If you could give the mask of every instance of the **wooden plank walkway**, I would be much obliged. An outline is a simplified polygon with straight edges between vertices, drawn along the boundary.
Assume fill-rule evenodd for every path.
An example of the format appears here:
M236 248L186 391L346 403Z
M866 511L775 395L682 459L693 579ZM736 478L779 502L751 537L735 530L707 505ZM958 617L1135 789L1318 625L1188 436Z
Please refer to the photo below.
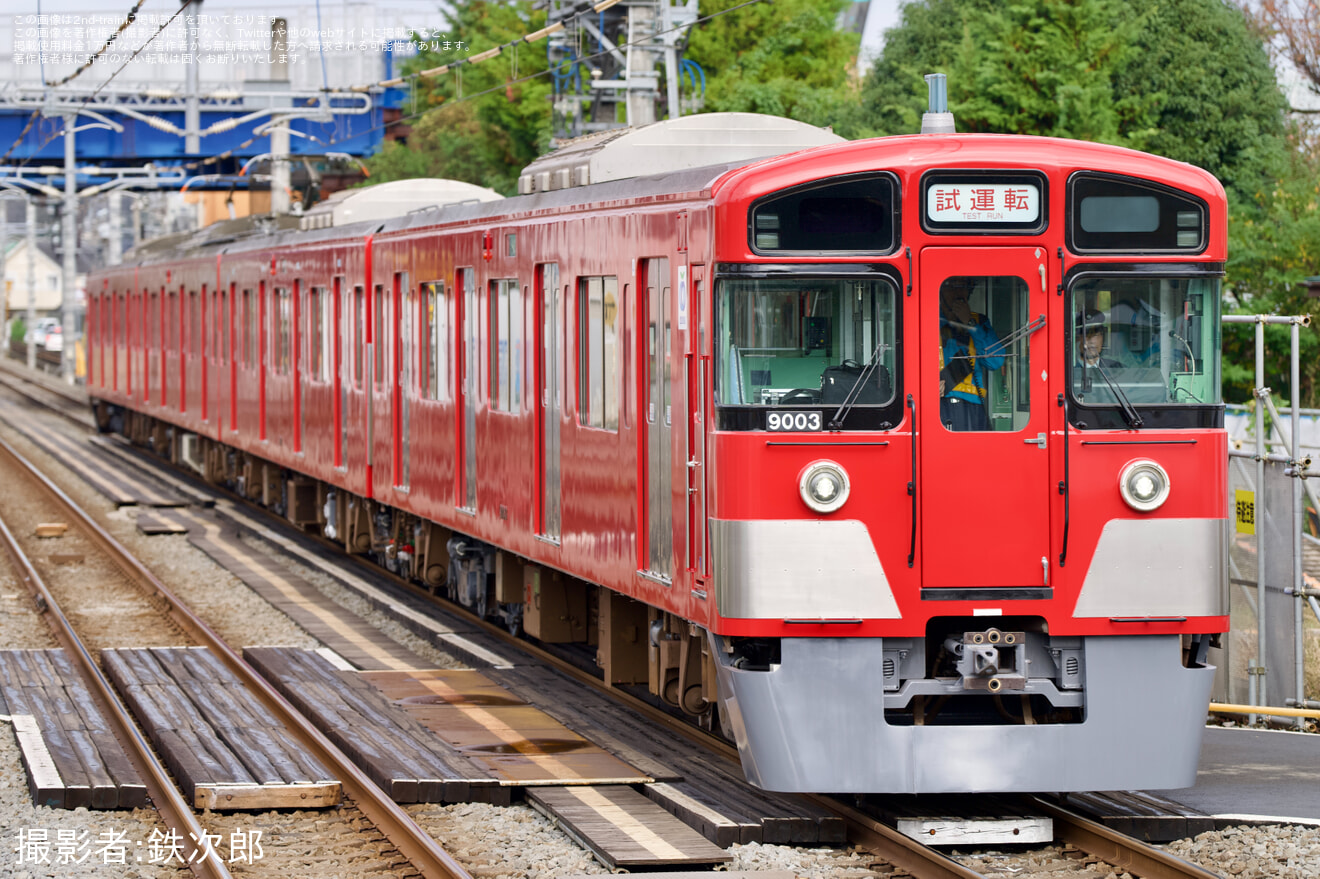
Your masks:
M250 546L238 537L238 528L222 525L211 512L190 509L161 511L156 516L187 529L190 542L289 617L311 635L359 668L376 669L410 669L422 664L419 657L373 627L363 624L361 618L331 600L284 562Z
M141 777L95 704L85 684L62 648L47 650L0 650L0 709L12 719L35 804L53 808L128 809L146 806L147 794Z
M608 785L588 787L544 787L527 789L528 803L548 816L567 833L591 850L610 870L712 865L730 862L731 855L630 787Z
M248 661L372 778L398 803L450 803L476 801L508 806L512 801L512 789L453 751L434 734L355 672L337 669L318 653L294 648L250 647L243 652Z
M556 671L542 667L519 667L508 669L487 669L484 673L507 690L605 748L640 771L667 785L643 785L642 792L669 812L701 828L707 839L721 845L751 842L800 845L846 843L845 822L803 798L760 791L748 785L738 763L709 757L680 737L617 705L602 694L581 686Z
M652 779L506 690L477 670L415 670L391 672L364 672L360 675L459 753L505 784L520 786L582 784L628 784L649 783Z
M336 805L343 799L340 783L293 739L284 727L217 657L205 648L103 649L102 664L178 782L185 795L196 808L255 811L278 808L323 808Z
M135 517L137 531L145 536L172 535L185 534L190 530L185 524L175 521L161 518L146 512L139 512Z
M1216 828L1216 819L1212 816L1156 794L1140 791L1111 791L1068 793L1058 796L1060 805L1078 812L1121 833L1149 842L1166 842L1191 837Z

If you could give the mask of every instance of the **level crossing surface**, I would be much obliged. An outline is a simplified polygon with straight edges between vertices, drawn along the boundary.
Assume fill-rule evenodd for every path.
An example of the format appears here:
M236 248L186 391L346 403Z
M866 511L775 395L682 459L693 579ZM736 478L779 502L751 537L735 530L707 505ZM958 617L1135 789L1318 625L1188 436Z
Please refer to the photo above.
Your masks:
M1219 818L1231 816L1253 821L1277 819L1281 822L1305 822L1320 825L1320 735L1300 732L1211 727L1205 731L1196 783L1193 788L1161 792L1164 796Z

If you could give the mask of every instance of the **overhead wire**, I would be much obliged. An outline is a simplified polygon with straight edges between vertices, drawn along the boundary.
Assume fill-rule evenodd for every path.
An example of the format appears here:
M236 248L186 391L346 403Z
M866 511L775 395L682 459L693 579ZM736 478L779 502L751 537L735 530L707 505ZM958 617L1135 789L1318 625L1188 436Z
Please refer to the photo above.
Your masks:
M76 78L92 66L100 56L106 52L119 35L123 33L136 19L136 14L147 0L138 0L119 27L111 34L102 47L90 56L83 64L70 74L55 82L44 81L44 74L43 79L45 85L51 87L59 87L66 84Z
M75 117L112 81L176 19L184 10L193 5L196 0L185 0L171 17L165 22L138 48L103 82L91 93L73 113ZM27 158L18 163L20 168L29 162L56 138L64 135L64 129L47 137ZM5 155L6 158L18 144L34 122L40 111L34 111L28 126L20 137Z
M565 20L559 21L518 38L483 51L469 58L461 59L417 73L369 84L350 87L350 91L369 91L374 89L396 87L411 79L423 79L437 77L461 66L478 63L499 55L506 49L516 46L520 43L532 43L565 29ZM623 0L603 0L570 17L567 21L575 21L592 13L600 14L605 10L617 4ZM762 2L762 0L750 0L750 2Z
M461 76L460 67L478 63L497 56L521 43L533 43L565 29L565 20L541 28L522 37L483 51L471 57L412 74L378 82L373 84L350 87L348 91L362 92L401 86L406 82L437 77L454 69L456 76ZM768 0L745 0L745 2L657 33L644 39L617 45L615 50L638 46L653 38L694 26ZM83 108L121 72L195 0L185 0L169 19L83 102L79 109ZM488 89L450 99L449 103L459 103L472 100L508 87L555 73L554 67L521 77L515 77ZM196 170L228 159L266 135L259 135L214 156L180 165L186 170ZM429 111L425 110L402 116L387 123L353 133L355 138L413 121ZM567 20L572 21L617 5L622 0L602 0ZM8 157L35 123L40 111L34 111L24 131L0 160ZM63 132L48 137L28 158L19 163L21 167ZM602 51L576 58L576 64L611 54L609 50ZM323 91L328 87L322 46ZM326 146L337 144L339 137L332 137ZM146 1L140 0L134 11Z
M144 50L181 14L188 8L193 5L196 0L184 0L179 7L169 19L158 27L156 31L137 49L87 98L83 102L82 108L94 98L130 64Z

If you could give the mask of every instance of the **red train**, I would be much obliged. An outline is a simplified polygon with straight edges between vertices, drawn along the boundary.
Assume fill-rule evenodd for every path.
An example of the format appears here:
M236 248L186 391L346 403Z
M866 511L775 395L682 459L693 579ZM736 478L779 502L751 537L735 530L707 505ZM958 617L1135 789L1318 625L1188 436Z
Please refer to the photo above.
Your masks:
M517 198L459 189L430 195L425 182L385 185L328 205L302 222L240 221L150 245L89 281L89 389L102 425L153 447L432 588L545 641L591 643L609 682L640 685L736 739L750 780L774 790L909 792L1172 788L1192 784L1212 675L1206 649L1228 625L1223 562L1226 440L1219 389L1219 306L1226 250L1224 190L1207 172L1118 147L1034 137L934 134L849 142L789 122L733 114L695 117L567 148L528 168Z

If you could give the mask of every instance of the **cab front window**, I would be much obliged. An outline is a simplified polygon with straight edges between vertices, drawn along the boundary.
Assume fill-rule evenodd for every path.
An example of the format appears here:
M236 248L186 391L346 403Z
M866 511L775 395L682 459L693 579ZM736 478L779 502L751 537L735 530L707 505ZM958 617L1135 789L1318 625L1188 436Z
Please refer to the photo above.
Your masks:
M1074 285L1070 302L1069 391L1078 408L1075 418L1097 427L1131 427L1132 415L1119 416L1127 408L1139 414L1154 406L1157 419L1161 410L1220 406L1220 299L1219 280L1212 278L1152 278L1115 277L1083 279Z
M844 411L886 408L896 400L896 299L894 287L885 279L798 278L722 279L717 286L718 327L716 400L722 407L750 407L761 410L808 407L821 411L824 424L843 407ZM745 427L759 427L754 418L742 420Z

